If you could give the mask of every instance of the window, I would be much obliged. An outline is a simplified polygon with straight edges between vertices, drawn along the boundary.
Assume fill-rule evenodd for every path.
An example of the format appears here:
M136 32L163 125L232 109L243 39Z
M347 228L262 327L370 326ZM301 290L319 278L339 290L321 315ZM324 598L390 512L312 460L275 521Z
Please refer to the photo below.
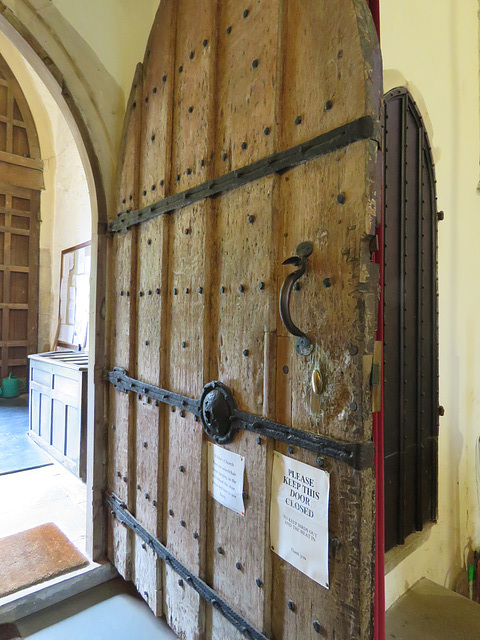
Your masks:
M438 379L437 258L437 216L434 168L428 137L419 111L407 89L398 87L385 95L384 158L384 393L385 473L385 551L404 542L408 534L421 530L426 523L436 519L437 505Z

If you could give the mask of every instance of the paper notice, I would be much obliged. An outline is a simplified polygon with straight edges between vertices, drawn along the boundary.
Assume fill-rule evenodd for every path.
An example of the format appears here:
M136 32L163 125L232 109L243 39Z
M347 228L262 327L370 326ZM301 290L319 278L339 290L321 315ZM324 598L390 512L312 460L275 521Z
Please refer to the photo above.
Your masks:
M75 303L71 302L68 307L68 324L73 325L75 324Z
M68 277L63 277L61 281L60 294L60 296L61 300L67 300L68 286Z
M292 459L275 451L272 475L272 487L270 516L271 548L278 555L322 586L329 588L328 571L328 518L329 496L329 473L322 470Z
M60 327L60 329L58 339L63 342L66 342L68 337L68 335L67 326L63 324Z
M243 494L245 463L245 458L237 454L212 443L208 441L208 492L214 499L226 507L243 516L245 511L243 498Z
M70 262L68 253L63 255L62 274L64 278L68 278L70 267Z
M76 288L74 287L69 287L69 299L70 301L74 301L76 297Z
M78 254L77 273L79 274L83 274L85 270L85 247L78 249Z
M62 299L60 307L61 324L66 324L67 322L67 301Z

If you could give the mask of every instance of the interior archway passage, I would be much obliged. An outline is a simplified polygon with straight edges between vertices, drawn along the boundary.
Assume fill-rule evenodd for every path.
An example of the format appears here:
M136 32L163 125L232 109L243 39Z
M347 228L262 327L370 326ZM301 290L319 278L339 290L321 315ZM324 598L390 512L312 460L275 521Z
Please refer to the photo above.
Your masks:
M28 378L28 366L27 355L37 351L39 232L40 191L43 187L42 164L38 139L33 119L22 90L4 59L0 55L0 333L1 379L11 374L24 379Z

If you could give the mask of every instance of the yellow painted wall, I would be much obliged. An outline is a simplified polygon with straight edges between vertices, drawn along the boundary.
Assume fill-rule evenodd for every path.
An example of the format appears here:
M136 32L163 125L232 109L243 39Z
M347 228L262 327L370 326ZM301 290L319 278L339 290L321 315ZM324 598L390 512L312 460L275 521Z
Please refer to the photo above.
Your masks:
M55 7L94 51L106 69L122 89L126 100L129 95L136 64L143 60L147 40L155 14L159 4L158 0L54 0L51 2Z
M425 117L436 163L438 208L445 211L445 219L439 226L440 360L440 402L445 408L445 416L440 419L439 454L439 519L414 551L386 576L387 607L422 575L453 589L462 565L466 545L480 545L480 537L477 444L480 433L480 349L480 299L477 275L480 269L480 237L479 162L478 4L475 0L381 0L381 29L385 90L404 83L409 88Z

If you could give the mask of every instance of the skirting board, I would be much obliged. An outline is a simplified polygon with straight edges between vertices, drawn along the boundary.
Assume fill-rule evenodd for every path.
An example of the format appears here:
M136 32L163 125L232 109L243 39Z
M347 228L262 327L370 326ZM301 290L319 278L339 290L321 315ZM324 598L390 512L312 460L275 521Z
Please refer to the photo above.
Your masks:
M109 563L100 564L92 563L86 567L46 582L15 593L0 599L0 623L13 622L44 609L110 580L118 575L114 567Z

